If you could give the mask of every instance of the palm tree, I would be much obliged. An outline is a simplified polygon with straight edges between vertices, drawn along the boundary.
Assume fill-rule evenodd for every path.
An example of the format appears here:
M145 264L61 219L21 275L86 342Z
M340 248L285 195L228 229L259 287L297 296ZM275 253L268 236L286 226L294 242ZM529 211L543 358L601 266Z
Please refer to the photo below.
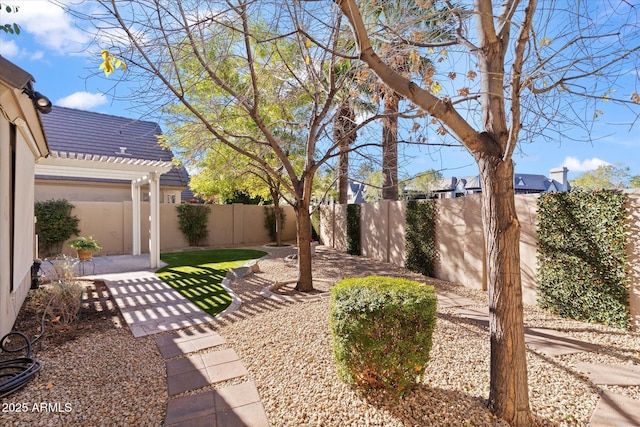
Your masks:
M374 23L384 27L389 30L387 23L398 22L398 16L411 16L415 18L414 29L419 30L424 30L426 34L430 34L430 42L445 42L455 39L455 34L447 22L440 22L433 18L438 15L435 6L426 7L420 5L418 1L396 0L382 2L372 1L366 2L362 7L363 11L369 9L367 14ZM398 123L400 103L403 97L381 83L378 87L378 92L384 103L384 114L382 134L382 200L398 200L399 195L398 184ZM383 55L383 60L397 71L406 76L424 76L433 65L429 59L418 55L414 49L407 45L401 35L392 35L391 39L378 40L377 44L383 49L378 49ZM388 31L386 35L394 33Z

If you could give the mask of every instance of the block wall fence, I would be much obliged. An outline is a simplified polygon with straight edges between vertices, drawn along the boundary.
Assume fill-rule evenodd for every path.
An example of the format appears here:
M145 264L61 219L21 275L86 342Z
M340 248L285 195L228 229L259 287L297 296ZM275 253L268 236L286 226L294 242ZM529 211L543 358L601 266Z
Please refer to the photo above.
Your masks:
M469 288L487 290L484 241L481 217L481 195L469 195L459 198L435 200L436 206L436 246L438 254L434 276L439 279L459 283ZM404 267L405 257L406 202L380 201L361 205L361 238L362 256ZM523 298L525 304L536 305L537 287L536 281L537 267L536 257L537 251L536 227L537 223L537 195L516 195L516 208L521 227L520 249ZM632 318L631 323L634 329L640 330L640 191L628 194L627 210L629 219L627 243L629 290L629 306ZM321 226L320 235L321 243L341 251L346 251L346 205L333 205L321 206Z
M74 206L72 213L80 219L79 225L81 237L91 235L104 247L97 255L132 254L132 202L92 202L71 201ZM225 247L245 245L259 245L271 242L268 232L264 226L264 206L234 204L230 205L206 205L211 209L208 221L209 236L203 246L216 247ZM160 252L184 249L190 245L180 230L176 204L160 204ZM149 202L141 202L141 249L143 253L149 251ZM286 205L284 209L286 216L283 231L283 240L296 240L296 227L295 214L292 207ZM76 252L66 244L62 251L68 255Z

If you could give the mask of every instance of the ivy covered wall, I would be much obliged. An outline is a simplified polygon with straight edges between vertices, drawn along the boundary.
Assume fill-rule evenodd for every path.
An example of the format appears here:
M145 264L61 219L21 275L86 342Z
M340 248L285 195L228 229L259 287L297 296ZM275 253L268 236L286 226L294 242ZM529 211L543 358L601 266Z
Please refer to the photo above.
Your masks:
M602 323L622 328L629 327L629 312L627 306L627 289L625 239L626 226L625 195L618 192L592 192L573 191L566 193L551 193L542 195L539 199L537 236L538 240L538 305L562 316L595 323Z

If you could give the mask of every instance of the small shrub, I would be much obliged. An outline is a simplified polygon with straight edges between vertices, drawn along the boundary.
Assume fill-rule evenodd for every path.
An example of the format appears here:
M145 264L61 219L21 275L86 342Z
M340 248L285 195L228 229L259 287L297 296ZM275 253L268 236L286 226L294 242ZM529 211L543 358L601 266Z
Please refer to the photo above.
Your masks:
M275 208L272 206L265 206L264 209L265 216L264 219L264 225L267 230L272 241L276 241L276 223ZM281 206L279 210L281 227L280 234L283 231L286 218L286 214L283 208Z
M360 240L361 236L360 223L361 206L357 204L349 204L347 207L346 218L347 226L346 234L347 232L347 253L354 255L361 255L361 247Z
M50 284L44 285L33 291L33 297L30 299L37 313L45 313L52 322L64 325L70 325L77 322L82 302L83 288L76 279L74 272L74 268L78 261L66 256L62 256L52 261L56 277Z
M414 388L419 382L425 371L432 343L432 336L436 319L436 295L433 286L405 279L371 276L364 278L345 279L332 288L331 295L330 325L333 337L335 359L338 366L338 374L341 380L361 388L383 388L390 391L395 395L400 395Z
M49 256L61 253L62 244L72 236L81 233L78 227L79 221L78 217L71 214L74 205L65 199L51 199L46 201L37 201L34 206L35 214L37 219L35 230L38 237L39 253L43 256Z
M190 246L198 246L208 237L209 233L207 226L208 222L208 216L210 212L210 207L203 205L184 204L176 206L178 212L179 226L180 229L188 240Z
M44 293L43 300L46 304L47 315L56 322L65 325L75 324L78 320L79 313L81 308L83 288L78 282L73 281L56 281L46 287L42 288Z

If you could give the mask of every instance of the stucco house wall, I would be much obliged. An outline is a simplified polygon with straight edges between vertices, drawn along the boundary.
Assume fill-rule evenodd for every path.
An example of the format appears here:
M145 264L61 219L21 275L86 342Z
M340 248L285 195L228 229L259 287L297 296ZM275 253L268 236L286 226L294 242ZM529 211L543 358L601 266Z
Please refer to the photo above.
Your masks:
M23 91L24 87L32 88L34 77L5 59L0 57L0 133L0 337L11 331L21 306L30 288L31 280L31 268L35 255L34 226L34 174L35 160L49 153L38 113L32 101Z

